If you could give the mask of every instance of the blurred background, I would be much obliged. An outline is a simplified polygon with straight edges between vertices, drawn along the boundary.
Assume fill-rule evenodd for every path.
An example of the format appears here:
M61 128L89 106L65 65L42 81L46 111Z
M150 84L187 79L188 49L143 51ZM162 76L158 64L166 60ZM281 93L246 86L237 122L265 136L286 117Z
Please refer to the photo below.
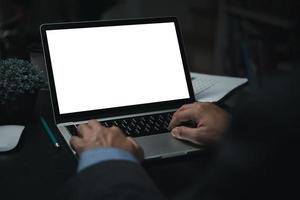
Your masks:
M13 57L25 59L43 65L39 29L40 24L48 22L78 21L89 20L103 20L148 17L165 16L174 16L178 17L181 25L189 64L191 71L213 74L248 77L252 85L259 85L262 80L272 75L289 71L299 66L300 52L299 21L300 1L295 0L175 0L48 0L0 0L0 59Z

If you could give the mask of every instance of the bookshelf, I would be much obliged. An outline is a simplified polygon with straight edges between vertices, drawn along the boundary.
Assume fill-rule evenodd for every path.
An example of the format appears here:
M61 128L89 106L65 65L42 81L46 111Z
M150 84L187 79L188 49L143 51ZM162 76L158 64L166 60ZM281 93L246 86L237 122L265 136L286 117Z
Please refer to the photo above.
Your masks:
M214 67L220 74L236 76L243 76L248 77L251 89L255 89L261 85L262 80L278 73L282 73L296 67L298 60L297 55L299 52L299 39L297 39L297 20L300 20L297 16L297 11L300 7L298 2L294 1L289 1L279 4L272 1L253 1L223 0L218 0L218 18L217 31L214 56L215 58Z

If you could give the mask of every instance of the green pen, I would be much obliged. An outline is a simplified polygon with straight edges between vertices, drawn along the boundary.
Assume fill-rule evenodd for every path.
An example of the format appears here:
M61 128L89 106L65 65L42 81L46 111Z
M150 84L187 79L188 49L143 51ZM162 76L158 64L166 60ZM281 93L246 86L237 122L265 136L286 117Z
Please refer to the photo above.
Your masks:
M53 133L49 127L47 123L43 117L41 115L40 120L46 132L50 138L52 142L55 146L55 147L59 148L60 146L55 137Z

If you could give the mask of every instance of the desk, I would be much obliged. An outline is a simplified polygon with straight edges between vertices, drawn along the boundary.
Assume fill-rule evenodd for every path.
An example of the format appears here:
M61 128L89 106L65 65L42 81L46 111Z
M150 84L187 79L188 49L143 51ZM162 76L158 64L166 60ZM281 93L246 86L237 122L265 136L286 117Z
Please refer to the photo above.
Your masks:
M77 161L59 133L53 122L49 93L48 91L41 91L38 97L33 117L29 121L21 137L19 144L14 150L4 153L0 153L0 199L19 199L41 199L45 200L50 199L55 199L55 196L70 177L76 173ZM143 164L149 174L156 184L166 196L174 198L182 199L186 189L192 187L195 181L192 173L198 173L204 171L210 157L208 151L204 151L197 155L193 155L185 157L172 158L164 160L154 161L149 161ZM51 128L57 136L58 140L61 145L61 149L56 149L48 136L44 131L38 120L40 113L46 118ZM176 181L173 180L176 173Z

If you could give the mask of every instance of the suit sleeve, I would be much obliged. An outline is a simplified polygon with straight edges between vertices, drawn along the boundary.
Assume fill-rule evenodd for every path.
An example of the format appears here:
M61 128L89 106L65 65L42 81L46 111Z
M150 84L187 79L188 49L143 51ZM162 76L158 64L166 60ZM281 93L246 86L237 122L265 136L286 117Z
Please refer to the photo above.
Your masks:
M88 200L123 199L164 199L163 195L160 192L140 165L129 161L112 160L110 161L105 161L89 167L81 171L69 181L64 189L61 197L64 199L77 200Z

